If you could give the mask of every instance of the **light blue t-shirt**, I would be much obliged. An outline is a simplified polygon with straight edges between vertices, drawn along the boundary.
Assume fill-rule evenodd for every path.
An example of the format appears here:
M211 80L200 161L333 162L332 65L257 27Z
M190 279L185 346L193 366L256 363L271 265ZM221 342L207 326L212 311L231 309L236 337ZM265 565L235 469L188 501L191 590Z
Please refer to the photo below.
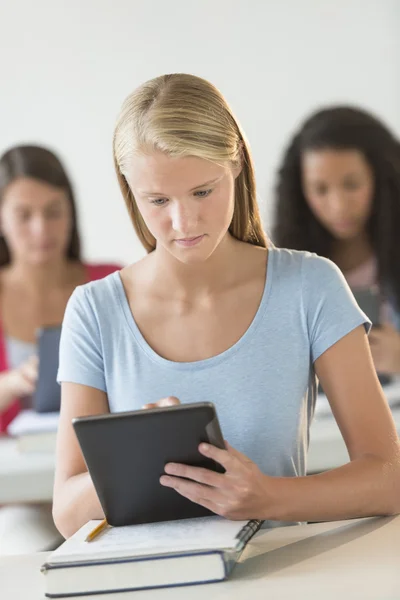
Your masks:
M62 330L58 381L73 382L97 388L107 393L111 412L134 410L168 396L177 396L182 403L210 401L215 404L224 437L230 444L253 460L264 473L274 476L300 476L306 474L306 458L309 439L309 428L313 415L316 396L316 381L313 363L322 353L362 323L369 330L369 321L358 307L341 272L331 261L309 253L272 248L269 252L266 283L259 308L250 326L236 344L217 356L194 362L173 362L158 355L147 343L137 326L129 306L119 272L113 273L104 279L78 287L74 292L67 306Z

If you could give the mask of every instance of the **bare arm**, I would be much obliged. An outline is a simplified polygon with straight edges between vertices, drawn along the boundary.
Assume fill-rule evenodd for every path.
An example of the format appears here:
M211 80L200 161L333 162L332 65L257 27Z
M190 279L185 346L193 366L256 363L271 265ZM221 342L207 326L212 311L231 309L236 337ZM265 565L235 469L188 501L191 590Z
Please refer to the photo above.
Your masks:
M349 452L350 462L343 466L321 474L293 479L280 479L277 489L280 500L273 518L285 520L329 520L376 515L388 515L400 512L400 450L399 441L391 413L375 373L367 338L363 327L359 327L338 342L317 359L315 367L327 396Z
M7 371L0 374L0 413L6 410L11 404L15 398L12 391L10 384L10 373L11 372Z
M184 496L227 518L236 519L256 518L283 521L325 521L375 515L388 515L400 512L400 458L399 441L390 412L376 376L364 328L360 327L344 337L317 359L315 366L329 399L349 452L350 462L342 467L317 475L298 477L273 477L263 474L253 461L228 445L226 450L206 445L200 445L200 452L225 466L225 474L220 474L196 467L171 463L166 465L160 484L173 488Z
M71 421L74 417L98 414L103 414L109 412L107 396L103 391L90 387L72 383L62 383L62 396L60 420L57 440L56 467L53 501L53 518L58 529L65 538L69 537L89 520L103 518L104 514L85 464Z
M25 362L15 369L6 371L0 374L0 413L6 410L13 402L17 398L19 398L32 395L34 392L38 375L38 360L36 356L32 356Z

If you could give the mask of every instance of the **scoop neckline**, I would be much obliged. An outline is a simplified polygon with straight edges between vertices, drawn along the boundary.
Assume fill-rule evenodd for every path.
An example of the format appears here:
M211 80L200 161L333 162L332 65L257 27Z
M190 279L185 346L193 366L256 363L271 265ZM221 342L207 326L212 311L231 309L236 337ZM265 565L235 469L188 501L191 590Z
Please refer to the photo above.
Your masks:
M246 345L252 338L264 316L271 290L274 269L275 257L275 248L268 248L268 253L266 265L266 274L264 288L258 308L249 326L239 339L231 346L222 352L211 357L195 361L191 361L179 362L170 360L159 355L148 343L139 329L129 305L122 279L119 271L113 274L113 278L115 287L124 318L130 331L133 335L135 340L142 350L154 363L170 369L183 370L198 370L213 367L221 363L234 355Z

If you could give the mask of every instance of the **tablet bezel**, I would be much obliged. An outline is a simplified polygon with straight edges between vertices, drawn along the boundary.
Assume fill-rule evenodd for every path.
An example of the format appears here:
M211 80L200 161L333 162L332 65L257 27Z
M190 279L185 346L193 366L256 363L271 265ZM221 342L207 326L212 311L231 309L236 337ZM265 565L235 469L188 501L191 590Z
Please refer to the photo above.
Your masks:
M201 455L198 449L199 442L207 442L221 448L225 447L214 404L206 402L123 412L73 418L72 422L86 464L109 525L118 526L211 515L210 511L178 494L175 490L163 486L158 482L166 463L171 461L191 464L223 473L223 468L212 460ZM132 456L128 460L124 453Z

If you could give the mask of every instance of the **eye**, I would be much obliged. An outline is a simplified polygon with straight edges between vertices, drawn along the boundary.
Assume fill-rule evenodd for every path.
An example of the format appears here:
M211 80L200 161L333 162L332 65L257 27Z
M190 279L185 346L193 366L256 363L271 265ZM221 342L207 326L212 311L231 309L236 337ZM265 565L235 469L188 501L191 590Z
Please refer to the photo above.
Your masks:
M344 183L344 185L345 189L350 190L357 190L360 186L359 182L355 181L348 181Z
M158 199L151 200L151 203L157 206L162 206L164 205L169 201L165 198L156 198Z
M31 216L30 212L20 211L17 213L17 217L20 222L28 222Z
M209 190L204 190L196 191L194 194L195 196L200 198L204 198L210 195L212 191L212 189L207 189Z
M61 218L63 214L63 210L61 208L57 207L58 208L52 208L47 210L46 213L46 217L50 219L56 219Z
M314 191L314 193L318 196L324 196L327 192L327 187L324 185L318 185L320 186L315 186Z

